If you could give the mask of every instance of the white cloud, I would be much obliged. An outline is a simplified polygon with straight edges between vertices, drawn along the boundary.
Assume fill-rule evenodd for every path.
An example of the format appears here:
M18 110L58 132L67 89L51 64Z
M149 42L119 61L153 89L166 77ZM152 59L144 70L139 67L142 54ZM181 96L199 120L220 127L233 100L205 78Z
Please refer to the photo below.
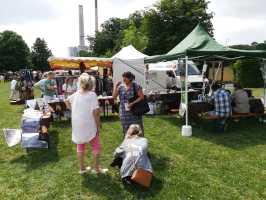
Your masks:
M84 13L85 33L88 34L93 35L95 30L94 19L94 0L21 0L24 1L35 2L33 7L27 4L28 8L25 8L29 14L25 14L26 11L24 12L17 13L16 18L21 17L25 20L21 21L16 21L16 23L6 20L7 23L0 23L0 32L7 29L15 31L22 35L30 47L38 36L45 39L55 55L58 56L67 56L67 47L78 45L79 36L78 29L78 5L81 4L84 6ZM156 0L131 0L127 1L123 0L98 0L99 8L99 22L100 24L111 17L120 17L124 18L136 10L143 9L147 6L151 6ZM9 0L10 2L8 7L9 11L11 10L10 5L15 5L14 0ZM44 14L37 15L36 20L30 19L35 17L33 13L39 12ZM7 16L13 19L11 11ZM46 6L42 6L44 2L46 2ZM30 10L38 10L33 12ZM0 2L4 0L0 0Z
M235 44L249 44L255 41L258 42L263 42L266 38L266 11L265 13L266 1L264 0L216 0L211 0L209 10L215 12L213 23L215 30L215 38L220 42L224 44L230 45Z
M50 19L57 16L56 8L46 0L0 0L0 24L5 25L12 24L16 24L27 23L30 21L38 21Z

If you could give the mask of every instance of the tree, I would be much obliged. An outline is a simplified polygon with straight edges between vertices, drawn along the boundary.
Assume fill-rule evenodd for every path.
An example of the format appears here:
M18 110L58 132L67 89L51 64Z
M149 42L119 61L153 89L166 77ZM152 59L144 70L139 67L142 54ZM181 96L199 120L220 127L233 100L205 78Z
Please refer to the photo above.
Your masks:
M105 22L101 25L102 29L102 31L101 32L97 32L95 38L93 38L89 37L88 39L91 45L94 54L98 56L103 56L108 52L113 52L115 53L118 49L119 51L122 42L123 32L127 27L128 29L129 24L127 19L112 18Z
M50 69L48 61L47 61L50 56L52 56L52 53L50 49L49 49L45 40L40 38L37 38L35 42L32 47L31 59L33 67L35 70L39 70L46 71Z
M94 52L90 52L82 50L80 51L79 52L79 57L94 57L96 56L92 53Z
M3 71L8 70L15 71L29 67L30 63L30 58L29 60L30 55L30 51L26 43L21 36L16 33L12 31L5 31L1 33L0 34L0 70Z
M112 18L104 23L102 26L102 31L97 33L95 40L90 40L93 47L93 51L98 55L104 55L108 52L116 53L122 47L129 44L132 44L140 50L144 50L146 54L151 55L167 53L171 49L189 34L198 23L201 23L212 36L213 34L213 27L211 21L213 13L207 13L208 1L204 0L162 0L146 11L137 11L129 16L127 19Z
M127 46L132 44L137 49L140 51L144 51L146 48L148 43L148 39L144 34L140 32L134 24L132 24L128 29L124 30L124 34L122 44L123 46Z
M233 65L233 69L234 73L235 81L239 83L244 87L254 87L254 88L258 87L262 87L264 83L262 75L260 69L261 66L259 61L258 60L250 59L247 59L243 60L239 60L235 63Z
M209 33L209 34L213 36L213 26L211 22L212 16L213 18L213 13L208 13L207 10L208 6L208 2L204 0L161 0L151 9L145 12L144 17L143 26L143 30L147 36L149 40L145 53L150 54L148 55L162 54L166 53L172 49L176 45L184 39L193 29L198 23L201 23Z
M234 63L232 67L234 72L235 81L239 83L244 87L262 87L264 83L262 75L260 69L261 65L259 60L253 59L245 59L243 60L239 60ZM233 48L243 50L266 50L266 42L263 43L253 42L252 41L251 45L235 45L230 47Z

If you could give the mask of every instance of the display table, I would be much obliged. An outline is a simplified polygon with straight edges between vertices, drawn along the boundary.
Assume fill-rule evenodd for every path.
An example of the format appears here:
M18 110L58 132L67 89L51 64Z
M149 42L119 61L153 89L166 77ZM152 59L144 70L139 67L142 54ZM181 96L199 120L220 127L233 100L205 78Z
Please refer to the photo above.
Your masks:
M21 127L22 131L21 138L21 143L22 147L27 149L36 148L49 148L49 142L50 144L49 136L49 132L48 130L50 125L51 119L51 113L49 112L44 113L30 108L25 110L23 115L22 118L22 122Z
M181 96L182 91L176 91L174 92L153 94L146 95L148 102L160 102L163 107L162 110L165 110L162 114L166 112L169 113L170 111L177 110L180 108ZM197 99L198 99L198 94L199 96L200 92L196 90L190 90L188 93L188 97L189 101L191 101Z
M103 109L103 112L105 117L109 115L109 110L110 106L113 107L115 102L113 97L111 96L99 96L98 99L100 107L104 108Z

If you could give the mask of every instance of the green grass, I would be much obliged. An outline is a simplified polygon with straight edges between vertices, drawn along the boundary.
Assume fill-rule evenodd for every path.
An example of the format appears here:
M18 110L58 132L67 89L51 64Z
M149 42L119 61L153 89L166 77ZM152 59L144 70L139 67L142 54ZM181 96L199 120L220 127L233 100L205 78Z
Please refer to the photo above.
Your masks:
M202 128L193 128L193 138L184 138L180 136L181 123L177 118L168 116L145 117L145 135L149 140L155 177L151 188L147 190L137 187L124 187L121 183L118 171L110 167L110 173L105 176L88 175L84 176L78 175L78 165L75 154L75 146L71 141L71 131L70 124L66 122L55 122L50 129L52 144L52 148L48 150L38 150L27 152L19 146L12 148L7 147L1 133L0 142L0 199L21 199L25 200L42 199L97 199L149 199L168 200L177 199L214 200L218 199L247 200L266 199L266 126L254 120L246 120L232 125L226 134L214 134L209 126ZM101 135L103 147L102 164L109 167L112 158L113 150L121 143L122 137L120 124L117 117L104 120ZM9 105L8 98L8 84L0 84L0 128L18 128L23 107ZM87 158L90 162L90 154Z

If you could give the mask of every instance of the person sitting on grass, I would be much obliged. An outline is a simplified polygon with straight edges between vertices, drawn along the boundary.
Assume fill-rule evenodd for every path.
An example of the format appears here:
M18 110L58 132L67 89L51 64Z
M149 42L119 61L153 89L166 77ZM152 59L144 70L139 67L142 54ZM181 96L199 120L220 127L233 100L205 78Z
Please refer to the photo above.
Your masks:
M131 184L131 177L137 168L141 168L151 173L153 173L152 165L148 156L148 140L141 135L143 135L141 129L140 125L136 124L131 124L127 132L124 140L120 146L115 150L114 155L115 159L111 165L113 167L118 166L120 169L120 173L122 180L124 184Z
M246 114L250 112L250 107L248 93L244 90L240 84L236 83L235 82L234 87L235 90L232 96L233 106L233 112L235 113L242 114Z
M77 146L77 156L79 161L80 169L79 173L83 174L90 170L94 173L105 173L109 170L100 168L99 160L100 150L101 150L99 133L100 129L100 111L97 96L93 90L95 82L95 79L87 74L84 73L79 77L80 89L76 92L67 98L66 104L69 109L71 109L72 127L72 140ZM86 167L84 162L85 156L86 146L89 142L92 148L93 160L93 167Z
M216 83L212 86L213 96L212 94L212 99L214 102L214 111L209 112L209 115L214 116L219 118L217 125L217 131L222 132L224 132L227 119L231 116L232 112L231 103L231 96L229 92L223 88L222 88L220 84Z

